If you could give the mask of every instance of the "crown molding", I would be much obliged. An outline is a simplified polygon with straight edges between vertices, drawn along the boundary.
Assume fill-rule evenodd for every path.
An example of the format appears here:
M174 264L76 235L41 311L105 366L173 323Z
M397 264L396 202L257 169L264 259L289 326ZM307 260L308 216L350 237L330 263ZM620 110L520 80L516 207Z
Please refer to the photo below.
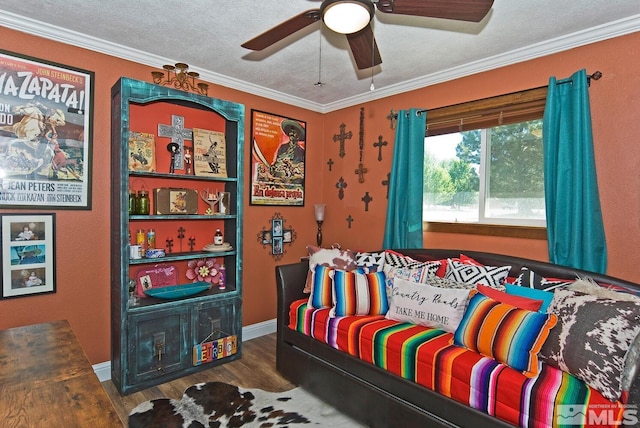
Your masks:
M406 81L326 104L315 103L304 99L226 76L207 70L198 70L202 79L208 82L321 113L326 113L383 98L494 69L568 50L577 47L640 31L640 14L627 18L504 53ZM177 61L106 41L98 38L0 10L0 25L15 30L127 60L154 67L158 64L173 63Z

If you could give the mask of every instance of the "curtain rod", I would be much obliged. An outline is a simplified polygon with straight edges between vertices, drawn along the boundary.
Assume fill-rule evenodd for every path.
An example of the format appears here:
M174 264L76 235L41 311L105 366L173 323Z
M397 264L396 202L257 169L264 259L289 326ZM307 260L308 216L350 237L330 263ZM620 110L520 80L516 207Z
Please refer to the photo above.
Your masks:
M387 115L387 119L390 120L390 128L395 130L395 122L398 117L398 113L392 109L389 115ZM589 87L592 80L599 80L604 74L600 71L596 71L591 74L587 76L587 83ZM426 109L420 109L416 111L417 116L423 113L429 111ZM572 82L568 79L557 81L557 84L562 84ZM548 85L544 86L537 88L532 89L537 89L541 88L548 87Z

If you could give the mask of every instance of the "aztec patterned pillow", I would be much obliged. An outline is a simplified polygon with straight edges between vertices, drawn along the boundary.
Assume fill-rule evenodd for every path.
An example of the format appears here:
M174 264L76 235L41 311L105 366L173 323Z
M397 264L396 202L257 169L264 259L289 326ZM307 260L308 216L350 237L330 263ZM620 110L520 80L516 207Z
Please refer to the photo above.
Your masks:
M554 314L545 314L518 308L492 299L472 290L470 300L465 313L452 339L453 344L464 347L507 365L528 377L535 377L538 373L540 368L538 354L550 331L558 321Z
M620 399L622 391L622 375L625 364L625 357L632 343L640 331L640 299L628 301L565 289L560 289L555 291L549 311L558 315L558 325L552 330L540 353L542 361L569 373L582 380L601 393L606 398L612 401Z
M383 272L376 272L367 274L354 271L349 272L340 270L333 270L330 275L333 277L333 288L334 306L330 312L330 316L337 317L359 315L385 315L388 310L388 305L387 296L385 290L385 278Z
M531 270L525 267L522 267L519 275L514 283L519 286L549 291L559 288L565 287L573 283L575 280L571 280L552 278L546 278Z
M385 263L385 252L383 251L381 252L357 252L356 257L356 264L363 272L368 273L382 271Z
M512 266L503 266L497 267L480 265L482 266L470 264L449 259L445 276L446 279L473 284L481 284L493 287L500 287L504 289L503 285Z
M325 266L337 269L345 270L349 271L357 269L355 258L356 254L350 250L344 250L337 248L326 249L308 245L307 247L309 255L309 270L303 293L311 293L311 289L315 266L319 264Z

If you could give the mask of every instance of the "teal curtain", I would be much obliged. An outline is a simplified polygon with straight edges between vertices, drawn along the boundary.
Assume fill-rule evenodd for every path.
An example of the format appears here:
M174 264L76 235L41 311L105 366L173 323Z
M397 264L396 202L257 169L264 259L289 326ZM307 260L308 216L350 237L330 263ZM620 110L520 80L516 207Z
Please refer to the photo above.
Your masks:
M543 122L544 166L545 195L549 256L551 262L558 264L605 274L607 263L607 251L599 197L594 156L587 74L585 70L580 70L568 79L558 81L555 77L550 77Z
M399 111L389 185L387 213L383 243L383 248L422 248L423 244L422 219L423 197L423 181L424 143L426 124L426 110L411 109Z

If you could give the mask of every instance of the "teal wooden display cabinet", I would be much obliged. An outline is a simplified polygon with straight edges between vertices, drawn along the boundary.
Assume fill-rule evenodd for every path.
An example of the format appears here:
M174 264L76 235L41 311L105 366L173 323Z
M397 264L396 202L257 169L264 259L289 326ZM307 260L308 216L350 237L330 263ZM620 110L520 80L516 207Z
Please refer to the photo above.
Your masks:
M122 77L112 88L111 171L111 374L113 382L121 394L126 394L240 358L242 335L242 257L244 105ZM214 234L218 228L224 233L223 245L214 245ZM170 293L159 293L163 287L179 286ZM143 209L136 205L141 194L146 198ZM194 294L187 293L199 284L205 289Z

